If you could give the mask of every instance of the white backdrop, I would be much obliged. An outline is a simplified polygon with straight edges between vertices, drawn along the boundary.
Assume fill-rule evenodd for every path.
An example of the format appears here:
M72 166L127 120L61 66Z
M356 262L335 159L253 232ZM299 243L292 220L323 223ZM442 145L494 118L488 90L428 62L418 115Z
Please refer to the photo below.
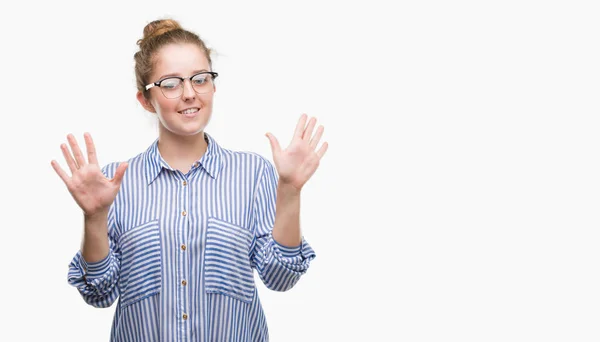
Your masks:
M215 50L214 69L219 72L213 117L207 129L225 148L254 151L272 159L265 132L270 131L287 144L301 112L318 117L331 148L302 193L302 231L318 254L304 278L290 292L274 293L258 285L273 341L600 341L599 250L600 161L599 107L600 77L599 10L594 1L395 1L303 1L292 4L274 1L160 1L140 2L25 1L0 4L2 41L1 72L2 240L1 320L0 341L108 341L113 310L88 307L67 281L68 264L80 245L83 216L49 163L53 158L65 166L59 146L71 132L81 141L85 130L94 135L101 164L127 159L145 150L157 135L156 120L135 101L133 58L143 27L151 20L170 16L199 35Z

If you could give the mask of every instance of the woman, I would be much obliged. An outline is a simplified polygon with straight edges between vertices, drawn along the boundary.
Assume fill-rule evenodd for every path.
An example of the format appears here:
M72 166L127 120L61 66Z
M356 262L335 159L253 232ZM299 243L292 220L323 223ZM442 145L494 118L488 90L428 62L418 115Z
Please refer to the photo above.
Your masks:
M118 298L111 334L112 341L268 341L268 329L254 282L253 268L268 288L278 291L290 290L306 271L315 253L302 237L299 221L300 195L302 188L315 171L328 146L326 142L316 149L324 130L320 125L315 132L316 119L301 115L292 142L283 150L274 136L268 132L275 168L268 160L254 153L230 151L220 146L205 130L211 116L216 74L212 69L210 51L197 35L183 29L174 20L157 20L146 26L135 57L138 101L147 110L156 114L160 122L158 138L147 150L123 163L111 163L100 169L92 137L87 132L84 136L87 153L87 160L73 136L67 137L71 150L63 143L61 148L71 173L70 177L54 160L51 164L85 214L83 246L70 263L68 282L77 288L86 302L97 307L108 307Z

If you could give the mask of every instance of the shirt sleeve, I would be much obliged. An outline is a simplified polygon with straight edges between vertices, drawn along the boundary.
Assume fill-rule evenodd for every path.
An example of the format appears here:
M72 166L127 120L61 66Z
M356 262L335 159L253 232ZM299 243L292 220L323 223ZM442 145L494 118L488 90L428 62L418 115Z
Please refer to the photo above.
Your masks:
M103 260L96 262L86 262L82 256L81 251L78 251L72 260L69 266L68 277L68 283L76 288L80 293L86 303L95 307L105 308L111 306L118 297L118 291L117 282L119 277L120 263L120 253L117 248L115 236L116 230L116 225L114 204L109 208L108 221L109 253ZM105 170L102 171L106 174Z
M254 202L253 217L254 215L253 228L254 234L251 258L253 267L257 269L259 276L267 288L277 291L285 291L291 289L308 269L310 263L317 255L303 237L300 245L295 247L287 247L278 243L273 239L272 234L275 219L277 187L278 179L275 169L271 163L267 161L258 186Z

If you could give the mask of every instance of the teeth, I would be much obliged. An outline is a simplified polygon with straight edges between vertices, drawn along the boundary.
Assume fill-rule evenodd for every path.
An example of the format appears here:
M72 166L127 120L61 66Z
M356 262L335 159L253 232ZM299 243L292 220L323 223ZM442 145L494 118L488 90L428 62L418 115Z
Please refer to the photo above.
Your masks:
M190 108L180 112L182 114L191 114L196 112L200 109L196 108Z

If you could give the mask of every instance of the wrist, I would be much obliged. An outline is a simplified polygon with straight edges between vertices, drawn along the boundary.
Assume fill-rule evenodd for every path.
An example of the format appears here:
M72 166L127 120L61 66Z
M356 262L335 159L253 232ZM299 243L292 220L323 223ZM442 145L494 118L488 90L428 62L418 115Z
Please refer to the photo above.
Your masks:
M277 191L278 191L278 195L280 195L292 197L299 197L302 190L298 188L291 184L285 182L280 179L279 179Z
M91 223L101 221L107 219L109 210L107 208L95 212L93 213L85 213L84 211L84 220Z
M86 236L96 238L96 237L105 235L107 230L108 214L108 210L104 210L93 214L84 214L84 227Z

